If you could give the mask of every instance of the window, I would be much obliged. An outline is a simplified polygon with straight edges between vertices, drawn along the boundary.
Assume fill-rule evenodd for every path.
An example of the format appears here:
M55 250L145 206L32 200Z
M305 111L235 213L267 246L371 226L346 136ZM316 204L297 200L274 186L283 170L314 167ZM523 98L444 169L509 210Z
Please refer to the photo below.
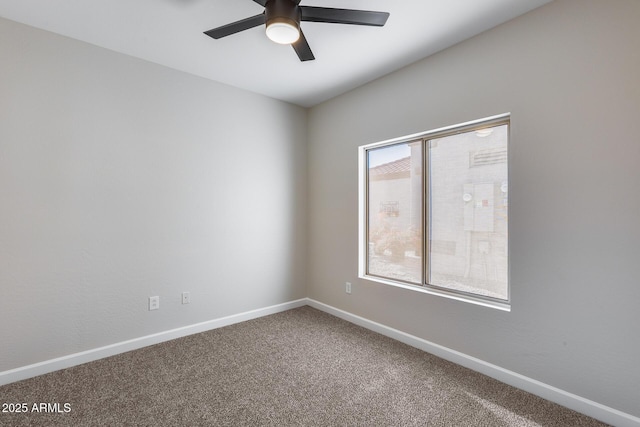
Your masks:
M361 221L360 270L361 277L507 309L509 301L508 236L508 161L509 115L503 115L492 118L429 132L419 135L360 147L361 169Z

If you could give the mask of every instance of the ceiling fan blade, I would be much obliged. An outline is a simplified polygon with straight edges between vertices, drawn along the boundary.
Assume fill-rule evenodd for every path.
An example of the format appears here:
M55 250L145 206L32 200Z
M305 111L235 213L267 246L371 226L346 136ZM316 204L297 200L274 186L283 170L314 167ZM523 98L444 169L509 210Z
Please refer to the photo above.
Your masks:
M219 39L257 26L261 25L265 23L265 17L264 13L238 21L216 28L209 30L203 33L215 39Z
M312 60L316 60L305 37L302 31L300 31L300 37L296 42L292 44L292 46L299 58L301 62Z
M308 6L300 6L301 12L301 21L319 22L343 24L348 24L374 26L384 26L390 14L386 12L367 11L362 10L327 8Z
M255 0L253 1L259 4L264 7L266 6L266 4L267 0Z

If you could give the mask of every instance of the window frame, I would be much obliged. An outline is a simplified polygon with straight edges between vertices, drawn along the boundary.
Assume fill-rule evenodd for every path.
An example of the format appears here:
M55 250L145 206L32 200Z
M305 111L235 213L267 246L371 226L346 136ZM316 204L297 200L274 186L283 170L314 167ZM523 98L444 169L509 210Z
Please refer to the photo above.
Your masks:
M511 113L502 114L423 132L364 145L358 147L359 169L359 265L358 270L359 278L411 290L506 311L510 311L511 301L510 253L511 249L510 238L510 221L507 221L507 300L503 299L480 295L468 292L449 289L428 283L428 267L430 248L429 235L428 212L430 212L430 198L427 192L429 185L429 172L427 168L429 164L429 154L428 141L432 139L441 138L501 125L507 125L507 194L510 194L511 127ZM376 149L410 142L421 141L422 147L422 186L421 193L423 197L422 204L422 284L417 284L402 280L369 274L368 238L369 234L369 211L368 207L369 193L368 164L368 152Z

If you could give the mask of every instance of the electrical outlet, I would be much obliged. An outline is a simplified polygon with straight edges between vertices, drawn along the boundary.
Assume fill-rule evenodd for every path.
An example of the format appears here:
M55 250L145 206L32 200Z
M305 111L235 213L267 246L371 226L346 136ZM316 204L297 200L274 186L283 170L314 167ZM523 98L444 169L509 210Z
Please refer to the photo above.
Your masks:
M345 285L345 290L347 294L351 294L352 292L351 284L350 282L346 282Z
M182 304L190 304L190 293L188 292L183 292L182 295Z
M149 297L149 311L156 310L160 309L159 308L159 296L151 296L153 297Z

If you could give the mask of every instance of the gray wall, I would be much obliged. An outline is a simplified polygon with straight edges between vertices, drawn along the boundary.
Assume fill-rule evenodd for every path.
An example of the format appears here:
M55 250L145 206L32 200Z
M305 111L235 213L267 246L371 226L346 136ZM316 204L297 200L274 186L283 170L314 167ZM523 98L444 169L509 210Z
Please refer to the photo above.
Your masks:
M2 19L0 21L0 372L26 365L174 328L306 297L306 110ZM146 299L153 294L161 297L160 311L148 312ZM191 305L180 305L181 291L191 292Z
M483 34L312 109L309 115L309 296L314 299L464 353L625 412L640 417L638 386L640 379L640 323L637 315L640 300L638 244L640 240L640 166L640 49L640 1L564 0L553 2ZM510 254L512 305L511 313L358 279L358 146L506 112L512 112L510 202ZM353 295L344 294L344 281L353 282Z

